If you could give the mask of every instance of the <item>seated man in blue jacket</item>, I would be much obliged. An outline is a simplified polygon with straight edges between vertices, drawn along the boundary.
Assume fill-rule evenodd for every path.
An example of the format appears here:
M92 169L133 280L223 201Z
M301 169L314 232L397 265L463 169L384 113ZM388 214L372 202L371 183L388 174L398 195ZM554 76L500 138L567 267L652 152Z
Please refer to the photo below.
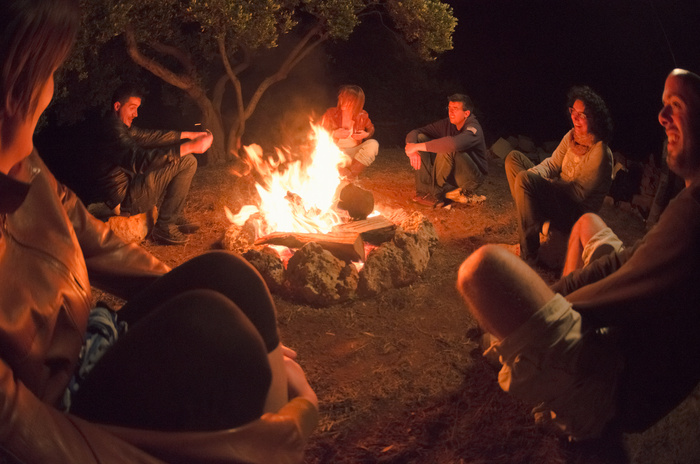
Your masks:
M475 191L482 183L488 172L488 165L483 131L473 112L473 103L467 95L455 94L448 97L448 118L437 121L418 129L412 130L406 137L405 153L409 157L411 165L415 171L416 194L412 201L428 206L444 206L446 200L471 205L484 199L475 195Z
M137 117L143 94L138 88L127 84L119 87L113 95L111 110L106 118L100 148L95 159L97 176L94 188L96 198L119 214L137 214L151 210L154 206L158 206L158 218L152 233L152 239L164 244L184 244L187 240L183 233L192 233L197 227L190 223L181 215L192 179L197 167L197 160L192 154L204 153L211 145L213 138L210 132L189 132L146 130L132 126L133 120Z

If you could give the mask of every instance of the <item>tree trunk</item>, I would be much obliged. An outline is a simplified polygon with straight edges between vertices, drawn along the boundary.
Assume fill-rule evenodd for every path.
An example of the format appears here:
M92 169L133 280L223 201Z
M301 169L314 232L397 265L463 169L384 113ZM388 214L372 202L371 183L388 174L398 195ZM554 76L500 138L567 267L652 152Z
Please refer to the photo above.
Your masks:
M241 146L241 139L245 129L245 121L242 122L240 118L232 124L228 131L228 138L227 149L232 155L232 157L238 155L238 150Z
M328 38L327 34L322 32L322 26L320 22L309 30L289 54L276 72L264 79L259 85L248 102L244 105L241 84L238 74L239 70L234 70L229 60L223 36L218 39L218 45L221 59L227 74L234 87L236 98L237 118L228 131L227 154L237 154L241 144L241 139L245 131L246 122L254 112L260 99L270 86L282 80L286 79L290 71L314 49ZM247 68L247 64L241 68Z
M211 110L202 110L202 116L204 129L208 129L212 134L214 138L213 139L212 145L207 152L207 162L215 165L224 163L230 159L230 157L225 148L226 135L220 115L212 108Z

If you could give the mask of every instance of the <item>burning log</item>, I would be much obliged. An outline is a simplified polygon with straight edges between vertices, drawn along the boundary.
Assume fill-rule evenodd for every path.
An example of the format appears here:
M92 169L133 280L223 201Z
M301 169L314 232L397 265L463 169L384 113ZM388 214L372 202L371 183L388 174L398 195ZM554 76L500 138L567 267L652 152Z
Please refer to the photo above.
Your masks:
M271 244L285 246L291 248L300 248L304 245L311 242L315 242L338 258L345 261L365 261L364 247L364 243L360 233L354 232L331 232L326 234L312 233L280 232L275 232L259 238L255 241L255 245Z
M397 225L381 215L378 215L367 219L336 225L333 229L334 232L352 232L359 233L364 241L377 245L393 239Z

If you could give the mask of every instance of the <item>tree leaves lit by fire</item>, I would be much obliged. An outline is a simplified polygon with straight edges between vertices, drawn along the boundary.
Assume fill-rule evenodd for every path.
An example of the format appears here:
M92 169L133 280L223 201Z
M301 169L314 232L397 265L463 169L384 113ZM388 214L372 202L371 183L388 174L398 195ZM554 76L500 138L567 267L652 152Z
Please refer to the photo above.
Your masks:
M439 53L452 49L452 35L457 23L450 6L437 0L82 0L83 27L74 51L66 66L59 94L70 101L74 120L81 105L107 105L112 91L124 77L125 62L129 59L163 81L181 90L200 110L203 125L214 133L215 141L208 157L212 163L224 162L236 156L247 121L255 111L262 95L274 84L283 80L313 51L326 41L347 40L361 20L369 15L380 15L385 26L398 35L424 60L433 60ZM275 55L275 67L254 82L246 78L259 59L277 48L282 38L291 39L294 44L282 54ZM233 115L224 114L224 109Z

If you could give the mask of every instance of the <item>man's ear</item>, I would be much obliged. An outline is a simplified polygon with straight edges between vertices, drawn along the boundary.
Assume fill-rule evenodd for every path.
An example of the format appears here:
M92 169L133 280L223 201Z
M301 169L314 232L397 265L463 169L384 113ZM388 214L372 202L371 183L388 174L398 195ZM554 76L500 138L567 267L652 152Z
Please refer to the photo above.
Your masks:
M470 110L465 110L465 118L468 118L469 117L471 113Z
M117 101L117 102L114 103L113 106L115 112L118 112L121 106L121 103Z

